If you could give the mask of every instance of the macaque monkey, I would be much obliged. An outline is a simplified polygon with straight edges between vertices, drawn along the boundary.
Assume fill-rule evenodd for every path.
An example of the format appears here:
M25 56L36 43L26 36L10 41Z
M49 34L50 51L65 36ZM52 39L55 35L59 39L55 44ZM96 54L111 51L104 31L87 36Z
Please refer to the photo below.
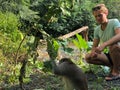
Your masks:
M64 80L65 84L64 90L88 90L87 79L85 75L80 68L71 61L71 59L67 58L62 58L59 62L57 66L54 60L52 60L52 62L53 70L54 74L59 75L63 77L63 82Z

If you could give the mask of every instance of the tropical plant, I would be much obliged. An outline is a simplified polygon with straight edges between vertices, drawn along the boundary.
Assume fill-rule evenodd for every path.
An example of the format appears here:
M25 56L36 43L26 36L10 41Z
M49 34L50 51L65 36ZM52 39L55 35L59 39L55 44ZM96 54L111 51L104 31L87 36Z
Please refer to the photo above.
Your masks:
M88 51L87 52L88 46L87 40L86 42L85 39L83 39L81 35L77 34L76 35L77 39L73 39L73 42L77 48L78 48L80 53L79 52L80 58L78 61L79 62L75 62L79 65L80 65L81 68L85 71L87 71L89 66L84 60L85 55Z

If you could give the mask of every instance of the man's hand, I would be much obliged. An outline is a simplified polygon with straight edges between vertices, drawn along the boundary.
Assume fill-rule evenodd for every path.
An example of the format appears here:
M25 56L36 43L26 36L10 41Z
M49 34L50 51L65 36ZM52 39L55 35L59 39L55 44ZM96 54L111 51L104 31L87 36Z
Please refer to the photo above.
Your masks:
M106 46L106 44L104 43L99 46L95 48L93 48L95 49L91 51L91 57L97 57L97 54L101 54L101 53L104 49Z
M97 53L94 51L91 52L91 57L93 58L97 57Z
M95 48L95 52L99 54L103 51L106 46L104 42L103 44L102 44L99 46Z

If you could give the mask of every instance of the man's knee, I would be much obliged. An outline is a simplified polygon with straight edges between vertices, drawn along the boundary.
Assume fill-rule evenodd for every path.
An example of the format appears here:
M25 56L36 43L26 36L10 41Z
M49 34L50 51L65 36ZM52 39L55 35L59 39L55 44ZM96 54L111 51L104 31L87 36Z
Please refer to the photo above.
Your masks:
M111 45L110 48L110 52L115 52L120 51L120 46L117 44L113 44L115 45Z

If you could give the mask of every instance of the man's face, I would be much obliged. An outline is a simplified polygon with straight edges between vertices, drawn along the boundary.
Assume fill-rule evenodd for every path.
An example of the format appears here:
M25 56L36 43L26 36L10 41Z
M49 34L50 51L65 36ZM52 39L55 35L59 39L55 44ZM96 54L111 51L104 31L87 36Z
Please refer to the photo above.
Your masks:
M98 24L103 24L107 19L107 14L99 11L98 9L98 11L94 11L93 14Z

